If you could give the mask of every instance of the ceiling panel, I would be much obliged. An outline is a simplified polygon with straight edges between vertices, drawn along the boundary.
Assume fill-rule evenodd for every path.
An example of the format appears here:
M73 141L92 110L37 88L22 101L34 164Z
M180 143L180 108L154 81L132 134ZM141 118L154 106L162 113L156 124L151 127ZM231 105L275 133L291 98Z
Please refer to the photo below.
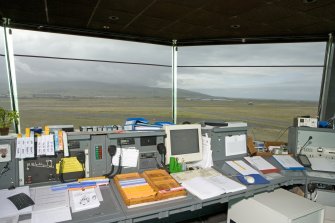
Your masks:
M173 39L177 39L180 45L209 44L220 43L261 42L279 42L327 40L328 34L335 31L335 0L329 0L121 0L28 0L12 0L8 1L0 1L0 17L9 18L11 27L35 30L120 39L131 40L170 45Z

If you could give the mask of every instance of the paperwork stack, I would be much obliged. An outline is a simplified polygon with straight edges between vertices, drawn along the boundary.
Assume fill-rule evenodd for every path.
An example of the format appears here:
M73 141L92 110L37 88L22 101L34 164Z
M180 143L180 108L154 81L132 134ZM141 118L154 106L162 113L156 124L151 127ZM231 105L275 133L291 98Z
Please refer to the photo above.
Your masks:
M187 190L202 200L212 198L221 195L221 194L234 192L246 189L247 187L223 175L214 169L212 168L207 168L205 169L201 169L195 170L176 173L172 174L174 178L178 180Z
M155 198L156 192L148 183L139 173L129 173L127 174L120 174L115 176L114 179L116 185L126 205L130 206L131 205L155 201Z
M289 155L273 155L273 156L281 165L285 170L304 170L305 168L293 158Z
M186 190L164 170L151 170L147 171L144 171L143 174L136 173L120 174L115 176L114 180L117 187L124 201L128 206L138 204L149 202L164 200L166 199L184 196L186 195Z

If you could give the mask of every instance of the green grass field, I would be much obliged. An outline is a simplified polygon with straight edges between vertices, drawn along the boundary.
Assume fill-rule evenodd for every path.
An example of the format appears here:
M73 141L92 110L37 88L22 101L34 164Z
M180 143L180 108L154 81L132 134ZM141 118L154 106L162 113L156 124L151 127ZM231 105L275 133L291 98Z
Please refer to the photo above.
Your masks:
M45 98L19 98L19 104L21 123L21 130L26 127L62 124L72 124L76 127L87 125L100 125L123 124L126 118L131 117L142 117L147 118L150 122L161 121L171 121L172 114L171 103L171 98L83 98L67 99ZM279 140L287 141L287 132L279 139L278 138L283 131L292 124L294 116L307 115L316 116L317 112L317 102L281 101L259 100L251 100L213 101L191 101L183 99L178 99L178 123L185 121L189 121L194 123L206 120L209 121L243 121L248 123L249 134L258 140ZM1 99L2 105L5 99Z

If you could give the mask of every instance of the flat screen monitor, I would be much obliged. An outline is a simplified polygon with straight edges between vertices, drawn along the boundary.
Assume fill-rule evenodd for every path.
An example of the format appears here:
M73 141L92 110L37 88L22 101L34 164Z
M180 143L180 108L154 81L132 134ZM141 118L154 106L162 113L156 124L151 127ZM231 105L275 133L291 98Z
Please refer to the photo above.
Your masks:
M165 131L166 135L165 143L166 149L166 163L169 165L170 157L178 158L179 162L187 162L185 163L191 162L198 161L202 160L202 145L201 124L187 124L185 125L174 125L164 126Z

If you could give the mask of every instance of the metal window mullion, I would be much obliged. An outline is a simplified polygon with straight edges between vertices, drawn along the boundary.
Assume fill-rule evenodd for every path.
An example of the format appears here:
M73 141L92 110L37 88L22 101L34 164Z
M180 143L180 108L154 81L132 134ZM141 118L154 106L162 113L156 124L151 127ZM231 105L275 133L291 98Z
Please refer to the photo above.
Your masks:
M326 118L326 106L327 104L329 87L331 75L332 65L331 60L333 59L334 55L334 41L332 33L331 35L330 33L326 48L324 66L320 93L319 104L318 115L320 120L325 120Z
M14 58L13 47L13 43L12 38L11 29L7 27L10 20L6 19L5 18L3 26L4 30L4 36L5 54L6 66L7 70L8 82L9 90L11 105L11 109L14 111L19 112L18 100L17 87L16 76ZM18 123L14 123L15 132L20 134L20 120Z
M175 124L177 123L177 50L178 52L177 45L177 40L173 40L172 51L172 119Z

